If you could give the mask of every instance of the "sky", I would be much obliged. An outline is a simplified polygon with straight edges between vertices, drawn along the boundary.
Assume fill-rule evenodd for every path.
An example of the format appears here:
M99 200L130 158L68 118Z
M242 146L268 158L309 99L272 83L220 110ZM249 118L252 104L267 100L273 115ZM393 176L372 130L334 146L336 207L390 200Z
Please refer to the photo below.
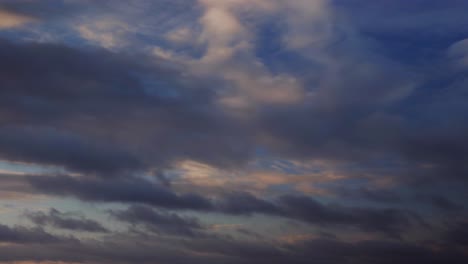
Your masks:
M0 0L0 264L188 264L282 264L457 264L468 263L468 18L468 2L463 0L137 0Z

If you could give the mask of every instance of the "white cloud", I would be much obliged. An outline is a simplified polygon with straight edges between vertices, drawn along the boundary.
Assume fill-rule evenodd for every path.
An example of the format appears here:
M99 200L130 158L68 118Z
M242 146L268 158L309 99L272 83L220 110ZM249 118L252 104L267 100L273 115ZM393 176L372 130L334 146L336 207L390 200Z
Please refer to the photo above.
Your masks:
M101 19L94 22L82 24L76 26L76 30L80 33L81 37L89 41L96 43L101 46L105 48L112 48L124 45L124 35L130 31L129 26L125 22L113 19Z

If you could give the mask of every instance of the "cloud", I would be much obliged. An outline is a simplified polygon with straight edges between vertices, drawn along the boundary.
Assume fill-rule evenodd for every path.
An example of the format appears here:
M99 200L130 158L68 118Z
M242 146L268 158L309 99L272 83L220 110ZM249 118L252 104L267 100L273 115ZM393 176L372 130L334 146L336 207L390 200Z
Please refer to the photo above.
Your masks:
M366 232L380 232L396 238L405 230L409 228L414 224L421 224L422 220L413 212L389 208L379 209L341 206L337 205L325 205L307 196L291 195L285 195L277 197L272 201L260 198L247 193L238 192L224 194L215 199L211 199L198 194L178 194L163 186L139 179L126 179L109 181L103 180L80 179L61 175L63 176L33 176L28 178L28 182L39 192L51 195L75 197L85 201L114 202L151 205L160 208L176 210L186 210L221 213L231 215L244 215L261 214L299 220L313 225L326 226L341 226L356 227Z
M203 1L199 2L204 8L203 15L198 19L203 29L199 37L201 42L207 47L201 58L193 60L188 63L192 71L203 76L215 76L230 84L231 88L227 90L219 100L220 105L236 112L254 108L260 105L287 105L301 102L305 94L300 82L295 78L286 74L274 74L254 56L255 42L253 35L255 23L244 23L243 17L247 13L258 15L269 14L278 8L276 1L229 1L221 3L214 1ZM245 6L249 7L249 11L245 13Z
M0 122L4 136L2 158L6 160L61 166L73 171L85 171L111 175L121 170L149 169L164 164L168 165L181 157L188 157L213 164L228 166L245 162L251 151L248 143L251 136L242 130L237 121L231 118L216 106L211 91L196 89L204 82L144 59L140 61L104 51L82 51L59 45L45 44L17 44L2 40L0 44L0 52L4 58L0 63L0 67L4 73L2 80L5 86L1 93L2 97L1 118ZM44 144L55 150L45 154ZM12 147L13 141L18 146ZM111 129L113 135L109 137ZM211 147L207 148L208 141Z
M355 226L363 230L373 232L382 232L390 236L397 237L414 223L420 224L420 219L416 214L406 211L389 208L376 209L372 208L346 207L338 205L324 205L310 198L302 196L283 196L280 200L284 207L285 214L307 222L322 225L344 225Z
M76 30L79 32L80 36L87 40L92 42L96 42L100 46L109 49L124 45L123 35L130 31L129 25L127 25L123 22L110 19L106 20L102 19L102 20L97 21L93 24L83 24L76 27Z
M143 225L146 229L156 233L179 235L192 237L204 229L197 219L188 217L183 217L173 213L156 211L148 207L134 205L136 206L131 206L125 210L113 210L109 211L109 214L116 219L130 224L133 226Z
M448 50L448 54L449 58L453 61L455 65L460 67L465 70L468 65L468 39L464 39L454 43L450 46Z
M463 210L464 208L464 206L458 204L444 197L440 196L433 196L431 200L434 207L447 211L456 211Z
M73 239L67 238L58 237L48 233L40 228L29 228L20 226L16 226L12 228L5 225L0 225L0 240L1 242L21 244L36 243L41 244L67 242L73 241Z
M394 191L383 189L371 189L367 188L351 189L346 189L342 188L335 191L344 198L353 199L362 199L375 202L382 203L399 203L403 201L402 197Z
M23 200L37 199L36 195L32 189L30 188L29 184L26 183L22 177L23 174L15 174L11 172L7 171L0 173L0 180L1 184L0 191L0 197L5 200L20 200L25 199Z
M0 261L56 261L86 263L298 263L438 263L466 263L465 218L468 150L466 54L466 2L406 1L318 0L202 0L68 1L4 0L0 9L0 79L0 149L1 171L8 174L11 162L23 168L19 172L0 176L2 197L48 196L53 201L66 197L114 210L109 211L118 229L129 226L131 231L113 231L82 215L55 211L28 213L30 221L58 232L72 231L80 240L52 235L40 228L0 226ZM203 225L215 219L239 229L211 230ZM30 166L39 170L32 176Z
M111 146L99 146L88 142L76 136L66 134L53 129L33 127L3 127L0 131L0 145L2 149L0 156L3 160L16 161L46 165L62 166L70 171L75 171L89 173L98 173L112 175L120 172L138 170L144 168L140 160L130 154L120 150Z
M75 197L87 201L138 203L147 204L164 208L179 209L207 210L211 208L211 204L209 200L201 196L194 194L183 194L179 195L165 187L147 180L135 178L129 178L115 179L111 181L100 179L86 179L67 176L32 176L28 178L28 182L38 191L52 195Z
M0 5L0 30L10 29L13 28L20 27L26 24L33 22L35 22L35 19L31 17L21 14L16 13L6 10L2 9Z
M269 201L258 198L248 193L239 192L235 193L229 193L224 196L221 200L218 206L220 211L225 213L232 214L238 214L242 215L247 214L261 213L266 214L282 214L281 210L278 206L273 203Z
M468 235L468 223L464 222L461 222L457 223L451 227L449 229L447 233L446 232L445 240L449 243L462 246L467 246L468 244L467 233Z
M57 210L58 209L51 208L47 214L43 212L39 211L35 212L26 212L25 216L34 223L40 226L45 226L49 225L56 228L69 230L91 232L110 232L103 226L98 222L94 220L88 219L82 216L69 213L63 213Z
M312 225L325 226L333 226L356 227L366 232L379 232L394 237L399 237L406 230L415 225L421 225L422 221L418 215L412 212L408 211L390 208L379 208L349 207L337 204L323 204L310 197L301 195L285 195L277 197L276 201L271 201L263 200L251 195L243 193L238 193L225 196L218 206L221 212L231 214L248 214L259 213L268 215L279 216L286 218L300 220Z
M180 254L185 251L158 247L158 243L145 241L135 245L133 240L126 242L118 240L110 245L89 243L75 246L65 245L46 248L40 245L28 248L13 246L7 246L0 249L1 256L0 260L7 261L21 260L40 261L67 261L98 263L150 263L166 261L173 263L183 263L189 260L193 263L217 263L221 262L230 264L239 263L287 263L299 264L308 263L311 259L328 264L342 263L346 261L357 262L367 264L383 264L391 262L396 262L404 264L422 263L439 264L446 263L445 261L456 264L464 263L466 259L462 252L448 248L444 248L439 251L434 251L428 247L411 245L399 242L371 241L365 241L357 243L340 242L335 240L319 239L307 240L299 243L278 248L266 243L258 243L235 241L224 239L208 239L194 243L186 242L188 254ZM22 250L22 257L17 254ZM361 256L366 256L365 260Z

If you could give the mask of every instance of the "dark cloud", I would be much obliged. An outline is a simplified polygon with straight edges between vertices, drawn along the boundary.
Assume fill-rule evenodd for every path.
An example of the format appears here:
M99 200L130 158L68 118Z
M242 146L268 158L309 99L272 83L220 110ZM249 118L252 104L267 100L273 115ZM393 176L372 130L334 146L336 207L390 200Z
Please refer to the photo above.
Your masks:
M204 229L197 219L189 217L183 217L173 213L158 211L154 210L151 208L143 206L132 206L124 210L112 210L109 212L111 216L121 221L126 222L134 226L142 225L146 228L153 232L187 236L194 236L202 230Z
M335 240L320 240L314 240L306 241L291 248L293 251L300 254L298 263L307 263L306 261L312 259L320 263L327 263L331 264L347 262L352 263L374 263L378 264L397 263L407 264L422 263L440 264L448 262L452 263L462 263L466 260L467 256L460 251L454 250L450 248L445 248L440 251L435 251L427 247L397 242L375 241L363 241L355 243L348 243Z
M115 179L111 181L100 179L86 179L67 176L32 176L28 177L29 183L36 189L44 193L52 195L75 197L87 201L113 202L132 203L142 203L164 208L175 209L184 209L207 210L213 206L209 200L201 196L194 194L184 194L178 195L171 190L159 184L153 183L147 180L132 178Z
M382 189L372 189L363 187L356 189L351 189L339 188L335 190L338 195L344 198L353 199L363 200L380 203L386 203L393 204L402 202L402 198L399 194L392 190Z
M380 163L382 169L392 170L385 177L398 175L403 182L415 181L426 182L438 181L441 177L465 181L468 171L466 166L468 154L466 116L466 79L447 59L447 49L465 37L467 33L455 34L442 30L436 32L453 36L442 37L434 32L434 26L427 26L427 21L456 30L465 31L452 23L468 23L460 12L466 4L461 1L443 4L432 1L423 7L420 2L408 6L399 1L388 3L378 1L368 6L364 1L352 1L333 1L332 7L339 6L339 17L346 16L345 21L367 20L363 27L375 27L379 33L389 34L376 40L360 30L357 37L350 33L348 37L323 51L335 62L305 73L306 86L312 95L304 104L261 107L255 124L266 136L262 139L263 146L273 154L307 161L311 159L347 163L353 168L362 167L362 174L373 173L370 164ZM418 32L423 28L429 32L427 39L412 31L396 27L412 26L414 22ZM392 32L405 35L396 39L403 46L400 51L392 50ZM381 22L394 19L402 24L387 23L387 31L383 29ZM414 56L421 57L425 62L415 62ZM461 19L453 19L452 10ZM442 38L444 43L432 46ZM434 14L439 14L438 19L434 21ZM384 176L378 172L374 177ZM436 51L425 52L426 48ZM414 38L421 42L413 43Z
M446 236L445 238L448 243L451 244L462 246L468 246L468 222L464 221L465 222L460 222L456 223L450 227L448 233L447 231Z
M128 209L109 211L113 218L143 232L113 233L99 223L83 216L57 211L26 213L27 218L38 225L80 232L96 232L91 240L60 237L38 228L0 226L0 261L57 261L91 263L221 263L362 264L467 263L467 230L465 209L468 168L468 99L464 43L458 42L467 36L466 2L462 1L390 1L334 0L317 15L319 31L329 23L333 41L324 48L283 51L288 20L280 17L255 18L238 14L242 11L219 4L199 20L203 6L198 5L179 25L171 15L156 15L166 9L171 13L185 13L188 1L64 1L0 0L0 10L34 19L15 33L10 27L0 35L12 40L0 39L0 160L25 165L37 165L45 171L59 171L64 175L1 175L2 194L10 191L18 195L42 194L59 197L71 197L88 202L124 204ZM185 67L147 55L148 50L137 45L166 48L167 41L154 40L144 31L157 32L137 17L143 8L156 17L158 29L163 22L174 28L196 21L199 27L212 15L230 18L230 12L242 18L242 25L265 23L269 31L259 43L245 41L258 49L250 54L261 70L281 79L283 71L296 77L307 93L302 103L284 105L258 104L244 112L226 108L219 100L236 84L214 78L194 76ZM283 183L264 194L251 194L236 190L201 193L197 188L183 187L191 193L175 191L177 182L171 182L171 175L179 161L191 160L240 173L257 158L272 158L300 163L312 161L338 167L337 171L346 178L333 187L311 178L310 183L331 194L317 196L297 194ZM303 222L300 228L317 231L319 239L292 239L286 243L272 239L275 235L247 226L235 229L236 235L212 235L199 215L233 217L257 215ZM100 30L100 18L127 26L131 50L117 52L80 46L82 39L64 29L88 21ZM55 43L23 42L33 34L49 33L59 36ZM204 47L198 43L186 50L180 45L173 50L184 56ZM74 48L59 44L62 34L65 42L74 44ZM233 54L237 63L243 66L244 57ZM125 25L131 16L142 23ZM274 29L267 24L273 19L279 21ZM244 77L227 71L235 81ZM112 12L125 13L121 22ZM212 73L223 75L224 65ZM415 192L422 195L407 204ZM322 228L332 233L324 236ZM200 218L187 217L194 213Z
M284 195L270 201L262 199L246 193L227 194L219 200L215 206L216 210L228 214L236 214L245 215L258 213L268 215L279 216L292 219L300 220L314 225L325 226L336 226L355 227L367 232L380 232L388 235L392 237L399 237L402 233L413 225L425 225L417 214L410 211L401 210L392 208L373 208L345 206L338 204L324 204L310 197L302 195Z
M443 102L431 92L434 96L422 98L414 105L407 99L391 103L391 107L384 103L375 105L371 101L386 100L379 95L364 98L359 91L356 99L364 102L345 102L355 99L340 92L330 94L337 98L332 100L346 100L342 102L331 102L324 107L320 107L322 97L317 94L317 105L265 109L258 121L263 130L268 131L270 136L265 144L269 151L302 160L316 159L349 164L354 168L361 168L362 174L372 174L374 168L380 168L386 177L398 178L397 182L407 182L416 181L428 183L440 180L441 176L458 181L466 181L468 149L466 134L468 130L464 113L468 110L461 102L466 100L466 94L455 86L436 93L443 95ZM363 83L356 86L366 86L370 89L380 84ZM401 86L397 85L393 87L388 87L390 93ZM339 90L354 87L343 84ZM385 76L378 80L387 85ZM414 89L425 89L425 87L418 87Z
M80 215L69 213L63 213L53 208L47 213L41 212L40 211L34 212L26 212L25 216L34 223L40 226L45 226L49 225L60 229L64 229L77 231L96 232L101 232L105 233L110 231L98 222L94 220L88 219Z
M51 128L23 127L4 127L0 129L0 146L2 150L0 156L3 160L29 162L47 165L59 165L71 171L77 171L87 173L100 173L105 176L108 175L115 176L115 174L127 171L131 172L140 170L144 167L140 160L131 154L121 150L114 146L99 146L99 144L93 144L76 136L67 134Z
M447 212L459 212L463 210L464 206L457 203L453 201L452 200L440 195L432 195L434 196L424 197L426 201L430 203L433 207L441 210Z
M315 225L333 225L353 226L369 232L382 232L391 236L398 237L401 232L415 223L421 222L415 213L394 209L348 207L337 205L325 205L307 196L296 196L290 195L280 196L275 202L256 197L247 193L235 193L227 194L216 199L209 199L197 194L176 194L171 189L143 180L115 180L111 182L100 180L78 179L67 176L32 176L27 179L32 186L41 192L53 195L64 196L70 196L89 201L134 203L145 204L168 209L196 210L204 212L216 212L235 215L264 214L300 220Z
M420 224L420 219L416 214L406 211L390 208L372 208L346 207L338 205L324 205L306 196L284 196L280 198L280 203L283 207L284 214L290 217L303 220L310 223L321 225L334 225L355 226L365 231L376 232L382 232L393 237L399 237L401 233L405 231L415 223Z
M72 241L77 242L70 238L66 238L58 237L46 232L41 228L29 228L20 226L10 227L4 225L0 225L0 241L3 242L16 243L20 244L35 243L43 244L44 243L57 243L61 242Z
M0 55L3 59L0 63L0 82L3 88L1 92L0 120L2 139L2 159L21 162L31 162L40 164L62 166L72 171L91 172L109 176L125 171L146 169L170 164L174 160L188 158L222 166L230 166L247 161L250 152L249 137L240 124L226 114L213 102L214 94L210 89L202 88L203 80L197 80L147 59L102 51L82 51L56 44L32 44L16 43L0 40Z
M443 247L438 250L434 250L427 246L420 246L399 242L372 240L353 243L327 239L321 239L309 240L291 244L260 243L234 240L225 238L207 238L196 240L172 240L166 237L166 243L170 245L178 244L178 247L164 246L158 242L158 237L124 237L112 237L104 243L92 241L75 245L66 243L49 246L37 245L26 247L19 245L10 245L0 248L0 261L16 261L20 260L41 261L62 261L96 263L151 263L158 262L185 263L189 262L194 263L241 263L245 264L262 263L282 263L303 264L313 262L328 264L349 263L372 264L385 264L394 263L411 264L418 263L437 264L448 263L461 264L466 262L468 256L464 255L462 251L448 247Z
M221 198L216 207L220 211L228 214L232 214L247 215L256 213L273 214L281 214L281 209L275 204L271 202L254 196L248 193L240 192L235 193L228 193Z

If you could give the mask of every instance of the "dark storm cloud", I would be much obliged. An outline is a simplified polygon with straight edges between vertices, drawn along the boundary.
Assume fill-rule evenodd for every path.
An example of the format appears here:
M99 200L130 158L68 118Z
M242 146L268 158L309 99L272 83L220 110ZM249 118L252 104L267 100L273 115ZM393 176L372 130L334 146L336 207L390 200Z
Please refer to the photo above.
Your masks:
M135 205L130 207L125 210L113 210L109 211L110 215L119 220L130 224L134 226L142 225L151 231L157 233L163 233L187 236L193 236L198 232L204 229L204 228L196 218L183 217L173 213L158 211L148 207Z
M41 212L40 211L34 212L26 212L25 216L34 223L40 226L45 226L49 225L60 229L64 229L77 231L96 232L103 232L105 233L109 231L100 223L96 221L82 217L84 216L68 213L63 213L53 208L47 213Z

